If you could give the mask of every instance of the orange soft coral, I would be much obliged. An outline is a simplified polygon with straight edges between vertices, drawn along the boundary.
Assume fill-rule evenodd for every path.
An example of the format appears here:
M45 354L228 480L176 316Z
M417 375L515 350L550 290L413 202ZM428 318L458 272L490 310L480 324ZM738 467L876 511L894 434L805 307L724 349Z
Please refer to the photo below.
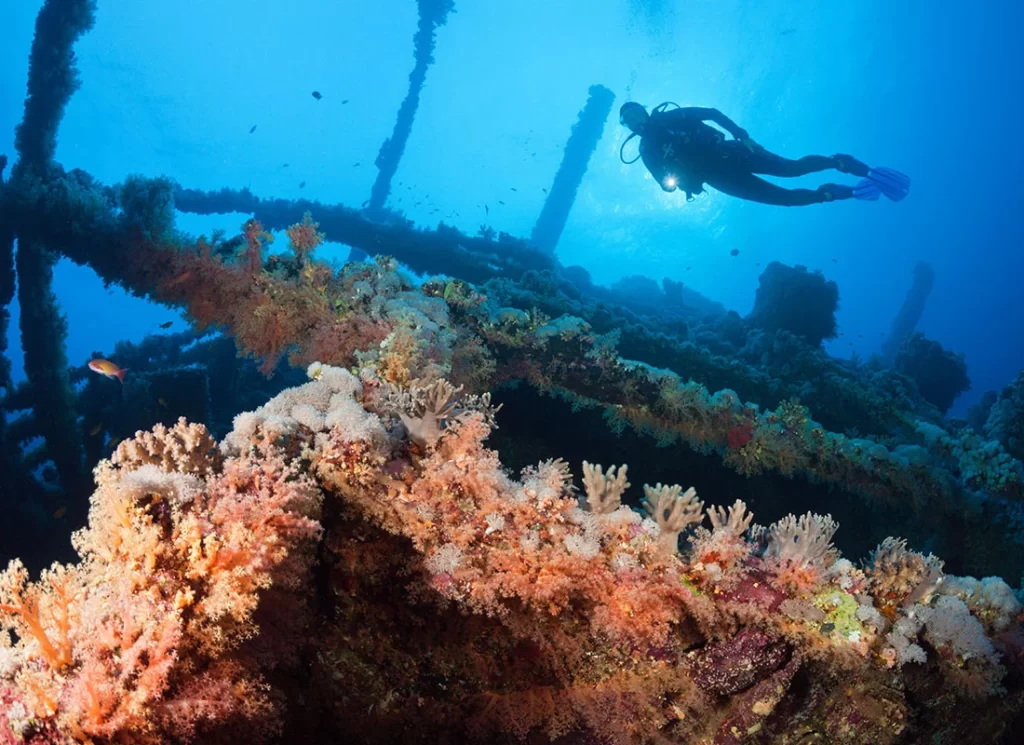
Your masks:
M54 727L73 740L153 743L187 739L243 716L253 737L272 731L275 715L254 655L238 656L241 643L257 634L262 597L273 589L276 602L286 602L293 621L291 629L279 627L264 635L261 660L267 661L268 640L283 632L293 635L279 642L293 644L303 617L303 601L289 598L289 592L305 582L319 532L320 491L285 460L284 452L263 444L223 463L220 455L203 446L205 433L195 431L200 445L182 458L136 458L123 451L119 467L106 461L97 470L98 488L92 498L89 527L73 537L83 562L67 567L56 565L31 584L24 567L16 561L0 576L0 623L18 633L16 670L9 671L37 728ZM180 448L184 426L139 436L133 453L168 453ZM215 692L215 705L200 698Z
M51 670L59 671L72 661L72 649L70 637L71 612L77 589L75 571L56 563L41 576L39 583L31 585L28 580L28 571L20 561L14 560L0 576L0 622L4 622L16 631L21 638L32 645L34 650Z
M313 252L323 242L325 235L317 230L319 223L312 221L311 213L307 211L304 215L301 223L297 223L288 228L286 232L290 241L290 246L300 266L304 266Z
M255 275L263 271L263 249L264 245L273 241L273 236L264 230L262 225L257 219L249 219L244 225L244 236L246 241L245 264L249 273Z

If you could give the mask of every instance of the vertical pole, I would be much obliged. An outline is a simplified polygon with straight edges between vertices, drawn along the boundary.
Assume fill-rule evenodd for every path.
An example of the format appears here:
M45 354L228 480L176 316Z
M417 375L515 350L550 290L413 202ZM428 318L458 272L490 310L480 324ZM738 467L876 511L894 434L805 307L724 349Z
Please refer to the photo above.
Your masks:
M884 340L881 347L881 357L889 364L893 363L904 340L914 332L924 312L927 301L934 284L934 269L923 260L915 265L913 283L899 311L893 319L889 335Z
M378 213L383 209L389 195L393 178L396 173L410 134L428 69L434 60L435 34L437 28L444 25L454 6L453 0L419 0L419 23L414 39L414 67L409 77L409 91L399 110L392 135L382 145L375 161L378 171L377 177L372 187L368 208L370 214Z
M615 97L611 90L600 85L592 85L589 90L589 97L576 122L564 149L562 162L555 176L544 205L532 232L531 242L542 251L553 254L566 224L580 185L586 172L590 158L600 139Z

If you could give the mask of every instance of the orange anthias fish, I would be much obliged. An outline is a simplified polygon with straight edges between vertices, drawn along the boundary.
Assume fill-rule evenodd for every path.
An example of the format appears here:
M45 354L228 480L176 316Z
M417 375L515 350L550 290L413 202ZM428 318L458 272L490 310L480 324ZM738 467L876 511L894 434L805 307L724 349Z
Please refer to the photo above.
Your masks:
M122 385L127 369L119 367L118 365L105 359L101 359L97 358L89 361L88 366L90 370L101 374L110 378L116 378Z

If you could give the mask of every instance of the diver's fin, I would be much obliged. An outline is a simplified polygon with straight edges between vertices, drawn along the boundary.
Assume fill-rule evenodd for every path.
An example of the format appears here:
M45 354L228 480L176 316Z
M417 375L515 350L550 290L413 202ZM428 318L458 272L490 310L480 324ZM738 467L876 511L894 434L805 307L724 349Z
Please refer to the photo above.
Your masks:
M870 179L866 178L860 181L853 189L854 198L863 201L877 201L882 193L878 185Z
M909 193L911 181L909 177L893 169L884 167L870 169L866 180L872 182L882 194L892 201L899 201L905 198Z

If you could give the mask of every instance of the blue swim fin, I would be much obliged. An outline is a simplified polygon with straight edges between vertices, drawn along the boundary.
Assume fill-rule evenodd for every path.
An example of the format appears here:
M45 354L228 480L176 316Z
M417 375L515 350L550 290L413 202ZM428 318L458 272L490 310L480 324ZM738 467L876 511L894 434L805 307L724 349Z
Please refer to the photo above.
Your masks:
M858 185L858 189L865 181L874 184L878 191L892 201L902 201L909 193L911 181L909 177L893 169L884 167L870 169L867 178ZM878 199L876 197L865 197L871 199Z
M866 178L860 181L853 189L853 195L855 199L865 201L877 201L881 195L881 191L877 184L870 179Z

